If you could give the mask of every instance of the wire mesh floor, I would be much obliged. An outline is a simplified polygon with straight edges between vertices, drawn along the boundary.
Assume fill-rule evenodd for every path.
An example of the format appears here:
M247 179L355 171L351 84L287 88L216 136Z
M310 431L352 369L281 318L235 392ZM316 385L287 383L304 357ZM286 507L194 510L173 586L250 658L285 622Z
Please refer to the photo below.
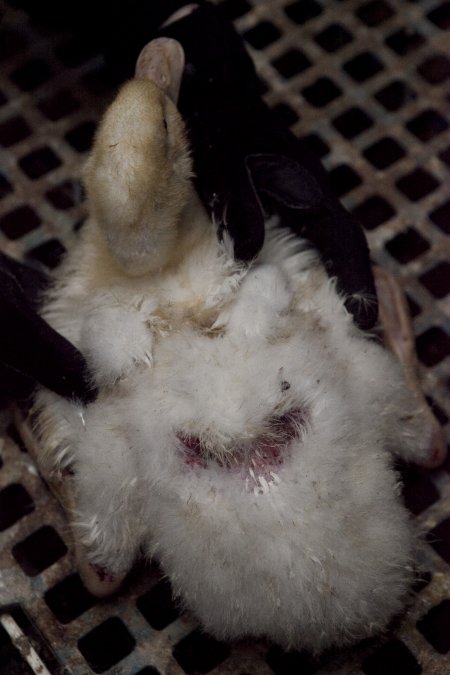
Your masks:
M423 383L429 401L448 436L450 431L450 180L450 2L391 0L226 0L220 3L246 40L266 87L266 101L322 159L336 190L366 229L374 260L397 275L406 290L413 318ZM328 654L319 662L302 652L285 653L259 640L223 645L201 632L192 616L180 614L172 601L170 587L156 567L136 567L117 598L98 602L83 586L72 561L63 514L37 473L12 424L0 440L0 673L117 673L146 675L194 673L279 675L329 673L380 675L443 675L450 672L450 461L439 471L427 472L411 467L403 468L405 500L426 535L423 560L427 573L417 582L415 603L385 636L361 643L352 649ZM98 118L113 93L104 87L101 59L93 45L30 21L17 2L0 0L0 249L51 269L74 240L85 213L79 176Z

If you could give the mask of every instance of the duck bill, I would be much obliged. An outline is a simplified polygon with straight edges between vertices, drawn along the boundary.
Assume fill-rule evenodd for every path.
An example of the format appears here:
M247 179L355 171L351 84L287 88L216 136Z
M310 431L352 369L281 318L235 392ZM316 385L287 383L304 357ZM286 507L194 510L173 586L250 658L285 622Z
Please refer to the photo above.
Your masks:
M171 38L161 37L151 41L142 49L136 63L135 76L138 79L150 80L160 87L169 98L176 104L178 99L185 62L184 50L179 42Z

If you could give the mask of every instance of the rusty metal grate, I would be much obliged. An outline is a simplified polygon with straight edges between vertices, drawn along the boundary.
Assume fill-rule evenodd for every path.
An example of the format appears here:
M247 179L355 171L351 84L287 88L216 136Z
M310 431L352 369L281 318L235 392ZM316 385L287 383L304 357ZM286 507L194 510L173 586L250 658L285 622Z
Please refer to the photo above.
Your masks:
M221 4L248 43L266 87L266 101L323 160L338 194L365 225L374 259L400 278L407 292L413 318L425 390L440 422L450 432L450 180L450 2L434 0L224 0ZM428 572L417 582L415 603L383 638L367 641L342 653L329 654L319 663L303 652L286 654L264 642L246 641L226 646L201 633L191 615L181 615L172 601L170 588L156 566L135 568L118 598L98 602L82 585L71 560L64 517L23 448L12 425L0 439L0 673L40 672L115 673L148 675L194 673L277 675L328 673L379 675L441 675L450 669L450 460L441 471L427 472L412 467L404 468L406 504L417 517L430 545L424 545L424 564ZM78 178L91 141L97 117L113 94L103 85L101 60L94 46L34 23L12 2L0 1L0 240L1 250L52 268L73 241L84 215L83 192Z

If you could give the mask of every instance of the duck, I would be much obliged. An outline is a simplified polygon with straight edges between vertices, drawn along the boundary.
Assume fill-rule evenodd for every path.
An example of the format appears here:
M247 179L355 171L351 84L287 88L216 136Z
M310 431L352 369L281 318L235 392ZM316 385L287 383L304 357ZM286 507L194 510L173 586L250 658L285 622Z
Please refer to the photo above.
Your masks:
M181 45L165 38L149 44L139 59L135 78L123 85L100 123L84 173L89 214L77 243L68 253L42 303L41 315L85 355L99 394L92 404L68 401L41 387L36 396L27 432L39 469L66 507L73 534L77 564L86 587L99 598L118 591L124 577L140 556L159 562L181 606L193 612L207 632L223 640L266 637L284 648L307 649L317 653L380 633L408 602L420 539L401 498L394 457L433 467L443 461L444 449L436 450L435 429L424 399L408 383L409 353L403 364L372 335L357 328L345 306L345 300L308 243L292 234L275 216L267 220L264 246L255 261L237 262L225 235L221 241L194 189L188 135L175 103L183 66Z

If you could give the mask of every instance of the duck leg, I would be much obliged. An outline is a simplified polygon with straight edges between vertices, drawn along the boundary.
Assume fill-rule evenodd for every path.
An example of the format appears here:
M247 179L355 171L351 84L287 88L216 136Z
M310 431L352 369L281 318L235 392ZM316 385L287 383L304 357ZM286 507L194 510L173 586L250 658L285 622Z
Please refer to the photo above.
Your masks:
M42 461L42 450L37 437L33 432L31 425L20 409L16 408L14 412L15 424L24 443L29 453L39 470L41 476L62 508L70 525L69 536L73 553L80 576L86 588L96 597L106 597L111 595L119 589L125 575L114 575L110 570L93 564L88 561L87 551L77 536L74 526L74 520L77 508L73 475L69 469L58 472L50 468L48 463Z
M379 318L382 329L382 336L385 347L395 355L401 364L407 386L417 403L417 408L423 419L423 424L428 426L430 431L429 435L430 439L427 455L417 459L416 463L428 468L434 468L440 466L445 459L447 452L444 436L438 421L427 404L418 375L419 368L415 348L413 328L405 295L394 276L380 267L374 267L373 271L379 303Z

